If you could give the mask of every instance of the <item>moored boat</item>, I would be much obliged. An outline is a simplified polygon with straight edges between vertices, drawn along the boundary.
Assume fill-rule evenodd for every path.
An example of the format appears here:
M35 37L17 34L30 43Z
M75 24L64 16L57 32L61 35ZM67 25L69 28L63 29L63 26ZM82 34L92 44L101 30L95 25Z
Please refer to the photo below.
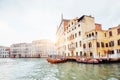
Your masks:
M87 63L92 64L98 64L100 62L96 59L91 59L87 61Z
M81 59L77 59L75 60L79 63L87 63L88 59L86 58L79 58Z
M47 58L47 61L51 63L62 63L67 61L67 59L61 59L51 58Z

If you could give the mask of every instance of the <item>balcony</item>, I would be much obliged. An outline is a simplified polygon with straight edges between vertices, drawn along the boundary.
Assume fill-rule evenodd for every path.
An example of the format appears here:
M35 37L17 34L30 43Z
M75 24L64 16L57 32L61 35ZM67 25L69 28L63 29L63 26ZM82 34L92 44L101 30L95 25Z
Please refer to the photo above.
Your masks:
M75 50L75 47L73 46L69 48L67 48L71 51Z
M98 39L94 36L90 37L84 38L85 41L91 40L95 40Z
M92 51L92 48L85 48L82 50L87 51Z

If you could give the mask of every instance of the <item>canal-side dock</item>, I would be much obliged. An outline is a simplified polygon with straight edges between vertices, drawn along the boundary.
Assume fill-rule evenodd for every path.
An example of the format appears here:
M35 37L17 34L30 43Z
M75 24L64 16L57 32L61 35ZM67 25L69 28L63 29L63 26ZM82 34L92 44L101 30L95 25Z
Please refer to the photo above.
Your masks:
M83 61L79 61L80 59L81 58L74 57L66 57L67 61L78 62L79 63L83 63L96 64L102 64L115 63L120 63L120 58L93 58L95 59L89 58L84 58ZM88 61L90 60L97 60L98 62L97 63L91 62ZM79 60L78 61L78 59L79 59ZM84 61L85 60L87 61Z

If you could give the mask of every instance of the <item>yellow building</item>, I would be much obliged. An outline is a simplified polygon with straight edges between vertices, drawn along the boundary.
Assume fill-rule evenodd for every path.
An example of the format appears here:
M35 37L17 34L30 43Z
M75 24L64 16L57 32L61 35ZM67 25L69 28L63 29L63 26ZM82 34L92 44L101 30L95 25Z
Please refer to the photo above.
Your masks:
M85 56L89 58L120 58L120 25L116 27L110 28L107 30L103 30L101 24L98 24L94 22L94 17L84 15L79 18L78 17L76 18L67 20L67 24L65 25L61 25L62 24L64 24L64 18L61 22L60 26L59 27L57 30L57 48L58 53L64 56L76 57L77 56Z
M97 26L95 30L92 30L88 32L86 32L86 38L82 41L84 42L83 47L84 49L83 50L87 55L88 57L103 58L120 58L120 26L115 27L111 28L110 28L107 30L102 30L100 24L99 24L95 25ZM99 25L99 29L98 26Z

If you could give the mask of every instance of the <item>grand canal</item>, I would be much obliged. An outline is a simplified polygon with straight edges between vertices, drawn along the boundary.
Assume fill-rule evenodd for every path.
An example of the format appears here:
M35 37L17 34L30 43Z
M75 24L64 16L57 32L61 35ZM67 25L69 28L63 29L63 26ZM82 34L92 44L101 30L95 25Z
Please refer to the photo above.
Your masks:
M57 64L51 64L46 61L46 59L39 58L34 59L28 58L15 59L11 59L7 58L9 59L0 59L0 80L120 80L120 63L114 64L101 64L97 65L87 64L79 64L75 62L69 62Z

